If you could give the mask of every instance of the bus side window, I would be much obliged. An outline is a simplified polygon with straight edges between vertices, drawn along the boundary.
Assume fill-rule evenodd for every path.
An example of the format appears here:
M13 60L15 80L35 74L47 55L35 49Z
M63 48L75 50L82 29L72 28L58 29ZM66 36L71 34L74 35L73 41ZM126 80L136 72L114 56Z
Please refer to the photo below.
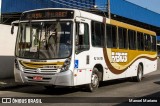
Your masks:
M119 44L119 48L122 49L127 49L128 48L128 44L127 41L128 43L127 38L127 29L119 27L118 30Z
M106 39L107 43L107 47L110 48L117 48L117 27L112 25L106 25L106 31L107 41Z
M84 35L79 35L79 24L81 23L76 23L76 50L78 53L86 50L89 50L90 46L89 45L89 28L88 24L84 23L83 22L84 26Z
M104 45L104 24L100 22L92 21L91 26L92 24L92 30L91 28L92 32L92 45L95 47L103 47Z
M145 39L145 49L146 51L150 51L151 49L151 36L148 34L144 34L145 36L144 35Z
M144 40L143 33L139 32L137 32L137 42L138 50L144 50Z
M136 32L134 30L130 30L129 28L128 33L128 37L129 45L129 49L134 50L136 50Z
M152 51L156 51L157 50L156 41L156 36L152 36L154 35L150 36L152 37Z

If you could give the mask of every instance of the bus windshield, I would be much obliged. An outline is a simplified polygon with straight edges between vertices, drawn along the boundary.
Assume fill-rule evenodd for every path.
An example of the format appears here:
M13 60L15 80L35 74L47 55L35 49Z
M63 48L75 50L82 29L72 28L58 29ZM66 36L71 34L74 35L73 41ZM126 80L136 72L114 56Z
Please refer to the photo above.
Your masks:
M71 55L72 35L72 25L73 23L69 21L61 22L55 22L51 21L53 22L28 22L20 23L19 28L17 41L16 46L16 56L18 57L30 59L49 59L62 58L66 58L70 56Z

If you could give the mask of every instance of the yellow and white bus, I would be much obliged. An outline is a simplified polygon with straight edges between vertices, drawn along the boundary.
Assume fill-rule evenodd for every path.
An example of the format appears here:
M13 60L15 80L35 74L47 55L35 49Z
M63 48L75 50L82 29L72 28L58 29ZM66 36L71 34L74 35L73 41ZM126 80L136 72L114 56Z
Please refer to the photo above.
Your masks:
M15 50L15 55L16 57L15 62L14 73L16 82L34 84L42 84L47 88L51 88L57 85L64 86L72 86L85 85L88 90L92 92L98 88L100 81L105 81L115 79L125 78L130 77L134 77L136 81L141 81L144 75L151 72L157 70L156 33L152 31L135 26L122 22L107 18L102 16L79 10L75 9L46 8L48 9L40 9L28 11L22 13L20 20L12 23L13 24L12 31L14 28L14 24L17 23L19 25Z

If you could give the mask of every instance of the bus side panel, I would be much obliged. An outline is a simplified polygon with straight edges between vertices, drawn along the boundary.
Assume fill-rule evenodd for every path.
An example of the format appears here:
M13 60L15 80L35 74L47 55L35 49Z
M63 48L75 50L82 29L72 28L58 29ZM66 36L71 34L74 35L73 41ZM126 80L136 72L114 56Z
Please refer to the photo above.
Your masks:
M95 65L101 65L103 69L104 70L100 70L98 71L102 72L103 77L102 78L103 81L105 81L113 79L124 78L125 76L125 72L121 74L116 74L112 73L111 69L112 71L114 68L107 63L109 62L110 64L110 61L106 62L106 58L111 58L111 55L108 55L108 57L105 56L106 53L104 53L104 48L99 48L93 47L95 48L92 48L91 52L90 56L91 54L91 63L92 61L91 65L92 69L95 67L97 66Z
M91 82L90 78L91 80L91 73L93 72L87 70L91 70L92 68L88 62L86 61L89 61L90 64L90 60L88 60L86 59L88 58L90 59L91 57L90 53L91 54L89 51L83 51L83 52L76 54L75 55L75 59L74 74L74 85L80 85L89 83Z
M126 77L130 77L137 76L138 65L141 63L143 68L143 73L144 75L157 70L157 60L152 61L144 58L140 59L139 59L132 64L128 69L126 75Z
M152 61L145 59L144 58L145 63L144 61L144 74L148 74L149 73L157 70L157 59L153 61Z
M74 77L75 83L75 85L78 85L91 83L91 76L92 72L95 67L97 68L96 65L101 65L103 70L99 70L101 73L102 71L103 78L106 79L108 78L108 73L106 73L107 70L106 69L107 67L104 60L103 49L101 48L90 47L90 50L89 51L85 51L80 53L75 56L75 61L77 61L74 72L74 75L77 75Z
M142 60L144 59L140 59L136 61L131 64L126 71L126 77L132 77L137 75L138 64L141 63L145 62Z
M92 75L91 69L75 69L74 72L75 72L74 75L74 79L75 83L73 84L77 85L80 85L87 84L91 83L91 73Z

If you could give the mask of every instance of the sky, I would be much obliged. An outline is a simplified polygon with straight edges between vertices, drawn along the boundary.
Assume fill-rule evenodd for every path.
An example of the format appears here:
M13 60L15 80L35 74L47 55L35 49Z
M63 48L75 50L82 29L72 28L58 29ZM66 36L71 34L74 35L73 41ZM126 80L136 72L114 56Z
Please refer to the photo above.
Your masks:
M148 9L155 12L160 14L160 0L125 0L131 2L138 5Z

